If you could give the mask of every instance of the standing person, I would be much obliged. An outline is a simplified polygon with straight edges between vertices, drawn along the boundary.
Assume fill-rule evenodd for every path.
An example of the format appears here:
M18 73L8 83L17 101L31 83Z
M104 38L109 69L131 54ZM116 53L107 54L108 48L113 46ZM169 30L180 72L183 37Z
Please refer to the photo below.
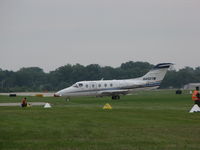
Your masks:
M196 105L197 104L200 108L200 98L199 87L196 87L196 90L194 91L192 95L192 99Z
M27 98L25 96L22 100L21 105L23 107L27 107Z

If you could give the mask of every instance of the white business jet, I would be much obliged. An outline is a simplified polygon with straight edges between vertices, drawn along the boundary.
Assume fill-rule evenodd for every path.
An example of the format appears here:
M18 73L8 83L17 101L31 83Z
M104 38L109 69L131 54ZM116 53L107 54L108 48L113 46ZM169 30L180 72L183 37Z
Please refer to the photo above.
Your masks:
M54 94L55 97L66 97L68 100L70 97L79 96L97 96L95 97L111 96L113 100L114 99L120 99L120 95L125 95L133 92L139 90L146 90L157 89L160 85L169 67L170 68L173 64L171 63L161 63L152 68L148 73L141 77L132 79L116 80L108 80L88 81L82 81L78 82L67 88L61 90Z

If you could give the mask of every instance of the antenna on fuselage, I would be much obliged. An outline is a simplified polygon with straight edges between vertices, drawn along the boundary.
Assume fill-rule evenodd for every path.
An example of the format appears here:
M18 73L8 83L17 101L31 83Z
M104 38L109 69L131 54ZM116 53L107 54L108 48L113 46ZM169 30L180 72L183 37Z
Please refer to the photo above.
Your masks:
M105 79L103 78L100 80L103 81Z

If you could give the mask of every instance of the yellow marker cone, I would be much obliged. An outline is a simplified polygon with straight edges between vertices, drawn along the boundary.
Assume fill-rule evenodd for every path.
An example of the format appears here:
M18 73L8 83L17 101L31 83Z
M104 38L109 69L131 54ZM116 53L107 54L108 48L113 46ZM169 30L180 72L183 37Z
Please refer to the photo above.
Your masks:
M112 109L112 106L108 103L106 103L103 107L103 109Z

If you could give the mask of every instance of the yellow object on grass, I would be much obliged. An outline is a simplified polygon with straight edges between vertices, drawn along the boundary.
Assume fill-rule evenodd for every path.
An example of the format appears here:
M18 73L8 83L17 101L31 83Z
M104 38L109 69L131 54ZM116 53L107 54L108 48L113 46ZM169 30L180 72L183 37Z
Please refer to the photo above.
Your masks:
M112 106L108 103L106 103L103 107L103 109L112 109Z
M43 97L43 94L37 94L34 96L39 97Z

